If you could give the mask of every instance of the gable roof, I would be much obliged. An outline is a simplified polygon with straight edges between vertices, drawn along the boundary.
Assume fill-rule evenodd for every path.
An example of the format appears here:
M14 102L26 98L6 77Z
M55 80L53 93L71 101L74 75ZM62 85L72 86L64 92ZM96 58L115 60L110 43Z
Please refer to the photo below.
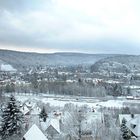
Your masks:
M136 117L130 120L130 121L126 123L126 125L130 131L132 131L135 136L140 137L140 115Z
M28 140L48 140L39 128L34 124L28 131L24 136L25 139Z
M121 125L123 118L128 122L129 121L132 119L132 114L119 114L119 121L120 125ZM139 114L134 114L135 117L139 116Z
M31 111L26 107L28 106L24 105L20 108L20 111L25 115L29 112Z
M42 122L41 125L42 128L45 132L51 125L59 134L60 132L60 126L59 119L49 119L45 122Z
M49 126L53 126L57 131L58 132L60 133L60 124L58 119L51 119L49 122Z

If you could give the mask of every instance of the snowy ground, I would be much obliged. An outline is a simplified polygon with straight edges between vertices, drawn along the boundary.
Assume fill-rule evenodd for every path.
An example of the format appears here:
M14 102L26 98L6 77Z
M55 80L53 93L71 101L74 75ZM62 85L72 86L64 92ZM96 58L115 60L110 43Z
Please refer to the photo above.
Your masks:
M136 102L136 101L134 101L123 99L124 100L117 98L119 99L112 99L105 101L95 98L88 98L80 97L82 98L68 96L64 97L66 96L38 96L33 95L29 94L31 95L16 95L17 100L21 101L22 102L23 102L29 99L32 100L37 101L41 101L41 102L46 104L48 103L52 106L63 107L65 104L70 103L80 106L84 105L88 105L87 106L96 108L103 107L121 108L125 105L123 105L125 101L132 103L132 102ZM140 101L137 101L138 102L140 102Z

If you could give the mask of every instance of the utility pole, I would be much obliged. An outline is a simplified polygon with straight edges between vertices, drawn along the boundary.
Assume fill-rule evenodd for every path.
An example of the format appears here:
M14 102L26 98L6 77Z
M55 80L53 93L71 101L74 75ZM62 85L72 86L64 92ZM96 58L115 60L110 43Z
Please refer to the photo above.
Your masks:
M78 121L79 125L78 123L79 128L78 133L79 139L77 140L81 140L82 131L81 130L81 125L82 117L82 113L80 109L78 112Z

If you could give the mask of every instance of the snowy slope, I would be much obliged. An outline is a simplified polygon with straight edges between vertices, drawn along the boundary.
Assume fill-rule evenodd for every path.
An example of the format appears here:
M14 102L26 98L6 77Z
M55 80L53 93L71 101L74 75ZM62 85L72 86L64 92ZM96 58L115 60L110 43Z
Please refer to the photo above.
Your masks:
M11 65L7 64L1 64L0 66L0 70L3 71L16 71L16 69L14 69Z

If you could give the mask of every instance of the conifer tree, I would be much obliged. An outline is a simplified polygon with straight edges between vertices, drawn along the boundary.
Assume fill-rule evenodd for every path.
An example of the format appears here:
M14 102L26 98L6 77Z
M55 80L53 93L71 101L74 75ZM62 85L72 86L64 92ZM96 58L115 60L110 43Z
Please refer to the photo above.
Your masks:
M46 112L44 106L39 115L42 120L43 118L43 120L45 123L48 116Z
M128 129L126 125L126 120L123 118L121 126L122 137L124 140L128 140L132 137L131 136L129 133Z
M9 139L8 138L13 136L20 135L23 129L22 130L23 116L22 112L21 112L16 104L16 100L14 96L12 94L10 98L10 99L7 104L7 105L3 111L2 114L2 121L0 131L1 138L5 140L5 139Z

